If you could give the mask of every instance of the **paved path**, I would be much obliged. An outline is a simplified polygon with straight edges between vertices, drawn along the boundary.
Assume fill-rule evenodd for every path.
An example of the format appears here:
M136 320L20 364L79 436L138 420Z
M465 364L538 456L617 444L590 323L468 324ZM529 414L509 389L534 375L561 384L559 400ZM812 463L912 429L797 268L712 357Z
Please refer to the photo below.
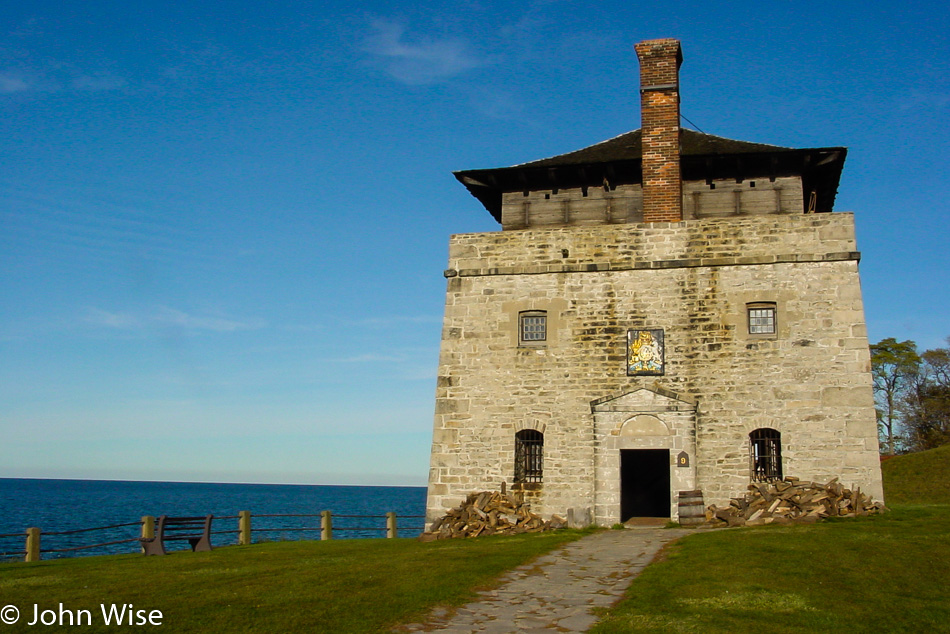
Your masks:
M454 614L441 608L432 613L426 623L404 626L398 631L466 633L481 632L495 634L518 632L585 632L598 620L591 612L593 608L610 606L618 601L635 576L649 563L664 544L692 531L684 529L634 528L599 532L568 544L504 575L500 587L481 593L479 600L461 607Z

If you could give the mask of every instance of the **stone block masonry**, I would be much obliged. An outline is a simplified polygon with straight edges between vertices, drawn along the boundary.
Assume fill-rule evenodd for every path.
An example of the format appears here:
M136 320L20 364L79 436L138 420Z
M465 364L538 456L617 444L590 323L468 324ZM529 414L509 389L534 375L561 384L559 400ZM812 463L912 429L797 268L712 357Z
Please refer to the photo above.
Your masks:
M752 216L644 224L607 225L458 235L451 238L427 508L431 520L475 491L497 489L502 481L513 483L516 432L529 428L543 432L543 481L527 492L535 513L565 515L568 509L592 509L597 523L607 525L620 521L619 452L628 449L670 449L670 515L676 517L676 488L703 490L706 503L722 504L745 490L751 478L749 432L762 427L780 431L783 473L821 482L836 477L882 500L870 366L851 213ZM638 328L664 329L666 368L662 376L626 376L626 332ZM546 310L548 329L543 345L519 346L519 314ZM776 333L767 335L748 333L747 306L760 303L775 306ZM680 451L690 458L687 470L671 463Z

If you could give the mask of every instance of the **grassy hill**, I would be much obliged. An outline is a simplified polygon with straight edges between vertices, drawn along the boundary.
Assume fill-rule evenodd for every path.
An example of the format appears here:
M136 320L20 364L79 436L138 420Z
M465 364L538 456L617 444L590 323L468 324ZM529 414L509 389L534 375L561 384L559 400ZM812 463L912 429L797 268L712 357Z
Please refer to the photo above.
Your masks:
M887 505L902 504L950 504L950 444L930 450L896 457L882 462L882 472Z
M944 581L950 574L950 445L932 450L893 458L882 463L886 501L892 512L864 518L827 520L814 525L770 526L703 532L682 539L665 549L665 559L648 567L631 585L623 602L612 608L592 631L596 634L639 632L699 633L768 632L923 632L950 632L950 589Z
M2 615L9 620L12 606L19 609L21 619L14 625L0 625L4 633L33 631L29 624L36 604L52 618L61 605L75 613L76 622L83 618L79 610L89 611L78 632L118 632L116 625L106 626L102 608L133 606L138 620L140 610L161 612L160 628L120 628L124 631L262 633L320 632L350 634L386 632L395 625L420 619L434 606L460 606L475 597L475 589L491 585L500 574L585 533L576 530L554 532L423 543L410 539L348 539L328 541L277 542L218 548L210 552L176 552L164 557L118 555L0 564L0 606L7 604ZM41 631L73 631L66 616L63 624L40 627Z

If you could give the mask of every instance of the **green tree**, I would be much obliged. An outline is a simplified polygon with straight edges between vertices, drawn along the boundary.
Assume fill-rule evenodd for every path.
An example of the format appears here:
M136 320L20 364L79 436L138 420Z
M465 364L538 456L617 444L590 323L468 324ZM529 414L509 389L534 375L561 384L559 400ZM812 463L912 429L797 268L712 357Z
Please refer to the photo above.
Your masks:
M920 373L921 359L917 352L915 342L909 340L898 343L894 338L888 338L870 346L877 417L881 440L885 453L893 455L900 440L898 430L901 419L901 406L907 403L907 393Z
M905 401L903 422L907 435L907 444L914 450L924 450L950 443L950 348L939 348L932 350L928 350L921 355L922 361L918 374L912 378L910 388L904 396Z

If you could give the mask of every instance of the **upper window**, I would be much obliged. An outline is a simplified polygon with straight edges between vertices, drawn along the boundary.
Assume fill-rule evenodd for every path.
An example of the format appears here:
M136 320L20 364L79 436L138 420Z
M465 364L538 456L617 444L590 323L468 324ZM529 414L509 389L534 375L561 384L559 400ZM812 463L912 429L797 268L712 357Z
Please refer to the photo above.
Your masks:
M519 314L519 344L535 345L542 344L547 340L547 315L545 311L524 311Z
M749 334L758 335L773 335L777 333L776 324L776 307L775 303L770 303L760 302L747 305L748 315L748 330Z
M750 456L751 478L753 482L764 482L782 479L781 434L776 430L769 428L761 428L753 431L749 434L750 444Z
M514 483L534 483L541 482L543 469L543 434L539 430L526 429L515 433L515 456Z

